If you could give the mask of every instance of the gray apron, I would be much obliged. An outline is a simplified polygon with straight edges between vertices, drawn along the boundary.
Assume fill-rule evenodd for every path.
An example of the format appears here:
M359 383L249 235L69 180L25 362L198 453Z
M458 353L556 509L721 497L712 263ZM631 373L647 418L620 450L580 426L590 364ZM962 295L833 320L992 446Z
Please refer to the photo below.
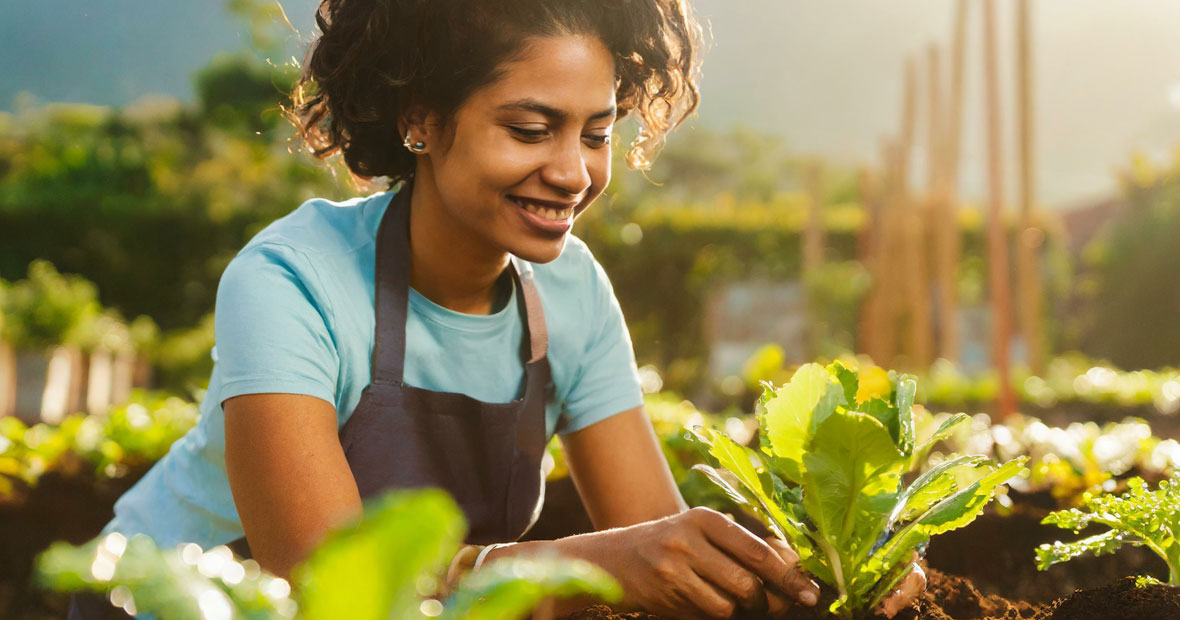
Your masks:
M411 184L407 184L391 199L378 230L375 275L375 334L371 379L353 413L340 431L340 440L362 499L367 500L394 489L437 487L448 491L460 505L468 521L467 543L476 544L513 541L521 538L536 521L543 504L545 485L541 464L546 445L546 405L552 390L547 357L547 333L543 312L530 265L513 257L509 267L525 332L520 355L525 369L522 396L508 403L486 403L458 393L434 392L403 383L410 272L409 227ZM93 620L128 616L94 595L74 595L69 620ZM250 557L248 546L244 538L229 544L239 555Z

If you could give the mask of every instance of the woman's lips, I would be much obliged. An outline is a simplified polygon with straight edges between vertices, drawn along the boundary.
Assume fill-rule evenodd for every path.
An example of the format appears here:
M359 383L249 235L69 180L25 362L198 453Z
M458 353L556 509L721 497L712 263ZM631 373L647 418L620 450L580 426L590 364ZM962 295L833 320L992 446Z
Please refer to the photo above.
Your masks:
M548 233L562 234L570 230L576 210L575 206L556 208L530 201L525 198L510 196L509 200L517 207L526 221L534 227Z

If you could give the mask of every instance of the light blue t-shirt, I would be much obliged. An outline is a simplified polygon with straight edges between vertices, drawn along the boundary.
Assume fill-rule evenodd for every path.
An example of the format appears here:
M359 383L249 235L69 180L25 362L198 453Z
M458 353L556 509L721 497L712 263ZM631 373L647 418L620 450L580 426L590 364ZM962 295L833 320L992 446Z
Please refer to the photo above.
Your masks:
M206 549L244 536L226 476L223 400L250 393L288 393L315 396L335 405L339 427L349 419L370 379L374 329L374 269L376 232L392 195L388 192L338 203L321 199L310 200L256 235L227 266L218 286L215 316L215 364L197 426L173 445L169 453L115 503L115 516L104 532L147 533L163 548L193 541ZM548 358L554 385L554 399L547 404L547 434L572 432L643 403L629 334L607 276L582 241L571 235L559 259L533 266L549 334ZM506 306L490 315L466 315L449 310L410 290L404 382L433 391L458 392L486 402L508 402L518 397L524 370L520 354L524 333L515 291Z

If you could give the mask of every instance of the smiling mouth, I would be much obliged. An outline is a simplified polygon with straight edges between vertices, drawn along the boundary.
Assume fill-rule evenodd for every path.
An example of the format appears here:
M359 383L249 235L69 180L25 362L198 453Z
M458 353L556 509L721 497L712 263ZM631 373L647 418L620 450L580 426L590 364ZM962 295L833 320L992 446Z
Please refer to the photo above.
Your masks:
M509 199L517 205L530 213L535 214L548 220L557 221L571 219L577 207L555 208L539 204L516 197L509 197Z

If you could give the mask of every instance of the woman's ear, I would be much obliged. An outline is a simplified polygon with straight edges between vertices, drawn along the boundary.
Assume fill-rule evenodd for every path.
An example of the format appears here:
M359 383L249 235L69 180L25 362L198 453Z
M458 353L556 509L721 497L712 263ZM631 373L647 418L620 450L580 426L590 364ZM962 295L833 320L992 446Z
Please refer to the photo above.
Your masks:
M444 127L438 114L418 105L410 105L399 124L399 129L408 149L417 154L421 154L431 150L436 150L442 144Z

